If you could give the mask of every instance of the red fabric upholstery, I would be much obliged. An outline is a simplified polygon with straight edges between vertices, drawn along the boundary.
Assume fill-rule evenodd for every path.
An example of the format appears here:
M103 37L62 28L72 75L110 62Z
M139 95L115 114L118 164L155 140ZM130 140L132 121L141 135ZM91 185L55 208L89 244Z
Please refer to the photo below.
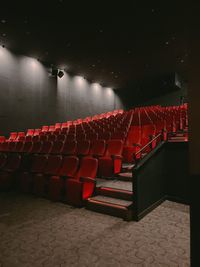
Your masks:
M48 194L49 198L54 201L57 201L61 199L61 196L63 192L64 194L64 189L65 181L63 177L71 177L75 176L76 173L78 168L79 160L77 157L73 156L68 156L63 159L62 165L57 174L57 176L51 176L49 183Z
M120 172L122 163L122 156L123 142L120 140L109 140L108 143L106 151L105 156L99 158L99 175L102 176L107 177L111 177L116 174Z
M93 143L90 150L89 154L96 157L99 157L104 155L106 146L105 140L97 140L94 142Z
M33 175L36 173L42 173L46 165L47 161L47 156L45 155L34 155L33 158L30 172L24 172L19 175L19 187L22 192L30 192L32 189L32 185Z
M9 156L7 161L1 170L0 175L0 188L1 190L5 190L10 189L10 188L13 184L14 183L13 176L16 170L17 171L19 169L21 161L21 155L17 154L13 154Z
M45 195L47 187L48 182L47 180L48 176L55 175L57 174L62 162L62 157L57 155L49 155L47 162L44 168L42 173L38 173L34 175L33 180L33 190L34 194L42 196L43 195Z
M78 156L85 156L89 154L90 146L90 141L86 140L81 141L77 142L77 152L76 152Z
M53 144L54 143L47 141L45 142L44 142L40 151L40 153L45 154L51 153L50 152L52 148Z
M98 166L98 160L94 158L86 158L88 157L81 159L81 163L80 168L78 172L74 178L67 179L66 182L66 198L67 202L73 205L80 206L83 204L83 200L87 198L92 195L95 186L94 182L94 178L96 177ZM81 179L85 177L87 181L81 180Z
M62 154L67 155L74 155L76 154L77 142L75 141L67 142L69 141L65 142L63 147Z
M53 146L51 150L51 154L61 154L63 147L63 142L61 141L57 141L53 143Z

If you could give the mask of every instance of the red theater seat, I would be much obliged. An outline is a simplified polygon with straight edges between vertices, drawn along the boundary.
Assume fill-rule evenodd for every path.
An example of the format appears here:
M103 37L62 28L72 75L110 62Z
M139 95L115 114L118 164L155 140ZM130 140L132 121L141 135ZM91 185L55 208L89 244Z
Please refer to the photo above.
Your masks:
M34 154L39 153L40 153L43 143L39 141L38 142L34 142L32 147L30 151L30 153Z
M30 153L31 149L32 151L33 143L31 142L25 142L23 148L22 152L26 153Z
M16 146L17 142L12 141L8 143L8 151L11 152L15 151Z
M18 134L17 132L12 132L11 131L10 136L8 140L9 141L13 141L17 138Z
M6 162L0 172L0 190L5 190L10 189L13 185L15 181L13 176L15 172L19 169L21 161L21 155L17 154L13 154L9 156Z
M105 152L106 145L105 140L96 140L96 142L95 140L91 146L91 148L89 154L94 157L97 157L98 158L103 156Z
M0 170L3 168L6 163L7 159L7 155L3 153L0 153Z
M28 129L26 135L27 136L33 136L34 135L34 131L36 130L32 129Z
M77 157L73 156L66 156L68 157L64 157L61 168L59 170L57 176L53 176L50 178L49 185L48 195L51 200L56 201L60 200L64 194L65 184L65 178L70 177L74 177L76 173L78 168L79 160Z
M62 162L62 156L54 155L49 155L45 166L42 173L38 173L34 175L33 180L33 193L37 195L42 196L46 194L47 193L46 191L48 183L48 177L57 174Z
M57 141L61 141L65 142L66 137L67 136L63 134L59 134L57 137Z
M98 160L94 158L82 158L80 168L77 174L72 178L67 179L66 182L66 199L68 203L77 206L82 206L84 201L85 200L92 195L95 187L95 182L94 178L96 177L98 166Z
M63 144L65 144L61 141L56 141L55 143L54 141L52 148L50 152L52 154L61 154L63 148Z
M108 140L107 148L104 156L100 158L99 159L99 175L102 176L107 177L111 177L117 174L121 171L122 159L123 142L120 140L110 140L109 142Z
M45 143L44 141L41 149L39 153L44 154L49 154L52 148L53 144L52 142L46 141Z
M74 141L69 142L71 141L68 142L68 141L64 143L62 151L62 154L67 155L75 155L76 153L77 143L78 142Z
M24 143L21 141L19 141L18 143L17 141L14 152L22 152L23 151Z
M22 192L26 192L27 193L31 191L32 189L32 183L34 174L38 173L42 173L46 165L47 161L47 156L45 155L34 155L32 161L31 168L29 172L24 172L19 175L19 187Z
M77 142L77 152L76 152L78 156L83 157L83 156L87 156L89 154L90 146L90 141L84 140L85 141L81 141Z

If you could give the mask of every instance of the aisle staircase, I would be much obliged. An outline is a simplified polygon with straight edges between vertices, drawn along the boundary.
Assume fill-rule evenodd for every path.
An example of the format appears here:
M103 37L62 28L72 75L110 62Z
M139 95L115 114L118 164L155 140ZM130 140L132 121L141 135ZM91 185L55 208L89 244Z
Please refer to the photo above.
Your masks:
M132 170L133 164L124 164L122 169L122 173L117 176L113 178L108 179L104 179L96 178L97 181L95 195L91 197L87 200L86 208L94 211L115 216L120 217L127 221L132 220L133 214L132 210L133 202L133 195L132 174Z

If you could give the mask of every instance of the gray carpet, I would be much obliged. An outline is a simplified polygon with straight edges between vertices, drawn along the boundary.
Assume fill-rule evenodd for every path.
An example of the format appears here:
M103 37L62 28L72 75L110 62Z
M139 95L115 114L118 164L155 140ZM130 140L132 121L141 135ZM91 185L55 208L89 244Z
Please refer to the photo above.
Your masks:
M7 194L1 193L0 196L0 267L37 267L42 266L46 267L83 266L115 267L122 266L126 267L131 266L158 267L156 266L182 267L189 266L189 210L187 206L182 205L166 201L160 206L139 222L127 222L115 217L104 215L83 209L75 209L67 205L60 203L53 203L47 200L36 198L32 196L19 195L12 193Z

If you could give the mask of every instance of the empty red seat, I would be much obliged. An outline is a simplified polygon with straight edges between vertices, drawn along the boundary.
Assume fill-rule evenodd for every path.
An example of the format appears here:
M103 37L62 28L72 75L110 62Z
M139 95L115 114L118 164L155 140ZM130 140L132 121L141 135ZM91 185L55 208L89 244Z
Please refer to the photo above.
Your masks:
M6 140L5 136L0 136L0 143L2 143L6 141Z
M15 151L15 149L17 142L12 141L8 143L8 151L11 152Z
M36 130L32 129L28 129L26 135L27 136L33 136L34 135L34 131Z
M21 161L21 156L18 154L11 154L8 158L5 164L1 170L0 173L0 190L5 190L9 189L14 185L15 181L14 177L14 173L19 169Z
M33 180L33 193L37 195L42 196L46 194L47 193L48 177L57 174L62 162L62 156L54 155L49 155L47 161L47 162L42 172L43 173L38 173L34 175Z
M86 140L82 140L84 141L78 141L77 144L77 152L76 152L78 156L82 156L80 157L87 156L89 154L90 146L90 141Z
M31 139L35 137L33 136L29 135L25 137L24 141L27 142L31 142L33 140Z
M0 153L0 170L3 168L7 160L7 155L4 153Z
M31 149L32 151L33 143L31 142L25 142L23 147L22 152L26 153L30 153Z
M65 142L66 137L67 136L63 134L59 134L57 137L57 141L61 141Z
M14 152L22 152L23 151L24 143L21 141L19 141L18 143L17 141Z
M55 141L57 140L57 136L53 134L48 137L48 141L56 142Z
M112 135L111 139L116 139L124 141L122 140L124 140L126 136L125 132L116 131L118 132L114 132Z
M93 156L93 157L97 157L98 158L103 156L105 152L106 145L105 140L97 140L93 142L91 146L91 148L89 154Z
M49 126L42 126L42 127L41 131L44 132L48 132L49 128Z
M11 141L13 141L17 138L18 134L17 132L11 132L8 140Z
M76 153L77 143L78 142L74 141L69 142L71 141L68 142L68 141L64 143L62 151L62 154L67 155L75 155Z
M39 141L37 142L33 142L33 145L30 151L30 153L34 154L39 153L40 153L43 143Z
M46 154L50 153L51 149L52 149L53 143L49 141L45 141L47 142L43 142L42 149L41 147L40 153L42 154Z
M55 130L55 125L50 125L49 128L48 132L49 131L50 132L54 132Z
M63 148L63 144L65 144L61 141L56 141L55 143L54 141L52 148L50 152L52 154L61 154Z
M35 135L37 136L33 136L32 139L33 142L37 142L40 141L40 137L42 136L38 135Z
M79 160L77 157L73 156L66 156L68 157L64 157L61 168L59 170L57 176L51 176L49 183L49 186L48 195L51 200L56 201L60 200L63 196L64 195L65 183L65 178L70 177L74 177L74 176L76 173L78 168Z
M36 136L40 134L41 130L42 129L35 129L34 132L34 136Z
M3 152L7 152L9 148L9 142L3 142L5 143L0 143L0 151Z
M108 130L107 132L101 133L99 133L99 139L106 140L110 140L111 138L111 134Z
M25 138L25 133L23 132L18 132L18 134L16 140L23 141Z
M46 165L47 161L47 156L45 155L34 155L32 161L31 168L29 172L22 172L19 176L19 187L22 192L30 192L32 189L32 183L34 174L38 173L42 173Z
M80 169L79 170L75 176L66 180L66 198L67 202L73 205L78 206L82 206L84 201L85 200L92 195L95 187L95 182L94 178L96 177L98 166L98 160L94 158L83 158L81 161Z
M40 136L39 140L43 142L49 141L48 140L48 135L44 134L46 135L40 135Z
M121 171L122 159L123 142L120 140L109 140L108 142L106 151L104 156L100 158L99 159L99 175L102 176L107 177L111 177L117 174Z

